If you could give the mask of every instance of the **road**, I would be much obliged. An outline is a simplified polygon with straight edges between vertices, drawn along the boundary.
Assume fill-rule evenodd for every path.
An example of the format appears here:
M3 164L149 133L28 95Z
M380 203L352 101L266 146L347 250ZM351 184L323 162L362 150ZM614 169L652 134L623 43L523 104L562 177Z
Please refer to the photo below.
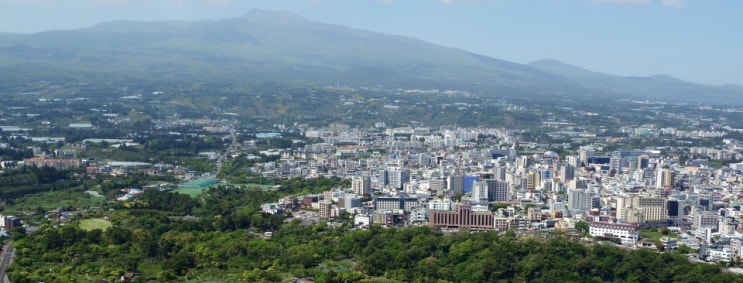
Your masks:
M240 146L237 141L236 137L235 128L235 123L231 123L229 132L231 140L230 144L224 152L217 157L216 164L216 175L218 176L222 168L223 163L226 161L230 154L239 151Z
M2 258L0 262L0 282L6 282L5 280L6 276L5 272L8 266L11 264L14 253L14 249L11 246L12 242L10 242L4 246L3 249L2 255L0 255Z

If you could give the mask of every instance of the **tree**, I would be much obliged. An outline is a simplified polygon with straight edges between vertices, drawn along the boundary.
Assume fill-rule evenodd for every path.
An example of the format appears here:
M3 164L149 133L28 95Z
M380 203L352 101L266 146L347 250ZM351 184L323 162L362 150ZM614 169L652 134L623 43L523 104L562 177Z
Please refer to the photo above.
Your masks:
M667 227L662 227L660 231L662 233L660 234L666 235L666 236L670 234L670 229Z
M589 233L590 229L590 225L588 222L584 221L579 221L575 223L574 227L576 231L580 233L584 236Z
M677 252L681 254L689 254L693 252L694 252L694 250L688 246L684 244L682 244L677 248Z
M659 251L664 251L665 249L665 247L661 240L656 240L655 243L656 249Z

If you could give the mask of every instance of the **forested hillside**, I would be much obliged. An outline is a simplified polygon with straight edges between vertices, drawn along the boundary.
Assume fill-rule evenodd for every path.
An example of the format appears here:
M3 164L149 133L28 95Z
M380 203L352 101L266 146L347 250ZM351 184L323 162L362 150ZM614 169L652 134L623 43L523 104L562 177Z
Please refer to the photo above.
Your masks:
M685 255L674 252L657 253L646 250L629 251L608 245L578 242L559 233L535 237L518 237L513 233L473 233L462 231L449 235L424 227L385 229L375 226L368 230L353 230L347 223L333 229L324 223L304 226L297 219L282 225L284 215L269 215L258 213L256 205L292 191L307 191L309 187L298 180L288 181L283 191L274 191L215 188L203 199L197 201L186 196L151 190L135 202L122 204L116 211L105 213L114 226L105 230L84 230L74 223L58 227L44 225L35 234L15 236L15 245L20 252L9 271L12 282L88 282L99 279L114 280L127 272L139 273L134 282L181 280L187 282L219 281L226 282L277 282L295 277L313 277L318 282L517 282L743 282L743 278L730 273L723 273L718 265L689 263ZM174 210L183 215L191 213L202 216L199 220L185 220L172 216ZM315 188L332 187L337 180L321 179L312 184ZM277 230L272 238L263 238L261 231Z

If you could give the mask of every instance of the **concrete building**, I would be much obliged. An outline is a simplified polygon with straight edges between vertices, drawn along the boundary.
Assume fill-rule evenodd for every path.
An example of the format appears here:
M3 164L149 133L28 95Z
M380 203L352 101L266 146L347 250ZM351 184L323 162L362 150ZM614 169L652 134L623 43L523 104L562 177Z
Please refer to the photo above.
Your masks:
M719 221L719 216L715 212L705 211L700 211L696 210L693 214L693 218L692 227L696 229L704 229L709 228L714 229L718 229Z
M63 170L68 169L75 169L81 167L81 161L78 159L57 159L41 157L35 158L23 159L23 166L36 167L40 168L43 167L51 167L57 169Z
M357 177L353 178L351 183L353 192L358 195L370 195L371 193L371 180L369 176L359 176L361 177Z
M565 183L570 181L570 180L574 179L576 167L572 165L564 164L560 167L558 177L561 181Z
M663 188L667 188L672 187L674 186L673 181L674 181L675 173L671 169L665 168L659 168L657 171L658 173L656 177L656 187Z
M661 221L668 221L668 213L666 200L660 197L642 196L637 193L632 193L625 196L617 198L617 209L616 218L624 223L641 223Z
M410 180L410 170L405 168L400 168L394 167L384 171L385 184L393 187L399 190L402 190L405 183L408 183Z
M446 188L446 183L444 179L437 178L433 178L429 180L429 189L434 192L438 195L443 195L444 191Z
M568 196L568 208L573 215L582 214L584 211L589 210L593 207L592 202L592 198L593 194L586 189L574 189L569 191Z
M494 215L490 212L473 212L469 202L465 202L455 211L448 212L444 211L430 211L429 220L429 227L445 229L458 229L467 227L473 230L494 230Z
M473 184L472 193L472 199L479 202L487 202L489 201L488 194L488 185L486 181L478 181Z
M541 179L540 176L541 175L536 172L533 171L526 174L526 188L524 188L528 191L532 191L538 188L541 183Z
M510 225L510 219L500 216L495 216L494 219L494 230L499 231L504 231L509 229Z
M498 164L493 168L494 179L497 180L502 181L506 181L506 167L502 165Z
M618 173L623 173L623 167L629 167L630 159L636 166L637 162L637 157L643 155L647 154L647 152L643 150L617 150L611 153L610 159L609 170Z
M542 214L540 210L535 207L529 207L527 210L527 217L528 221L533 222L537 222L541 221L541 218Z
M322 219L326 220L331 218L332 208L332 202L328 199L326 199L319 202L319 210L318 215L319 213L319 218Z
M620 239L622 244L635 244L639 238L639 225L635 224L623 224L604 222L591 222L589 230L590 235L594 237L603 237Z
M423 207L419 207L414 209L413 209L410 214L410 221L414 223L425 223L428 219L429 214L429 210L427 208Z
M362 227L371 225L372 223L372 219L373 217L369 215L360 214L356 214L355 216L354 214L354 225L358 227Z
M468 193L472 191L474 183L479 180L479 176L477 175L468 175L464 177L464 186L463 191L464 193Z
M509 186L508 182L504 181L494 180L486 180L487 188L487 195L488 201L495 202L504 202L510 200L509 191Z
M14 228L17 227L21 227L22 225L20 218L15 217L11 216L8 216L4 217L4 227L5 231L9 231Z
M428 206L429 210L446 211L451 211L452 209L452 203L450 200L446 199L434 199L428 203Z
M343 208L347 210L348 211L352 210L353 208L357 208L361 207L361 199L358 195L352 194L345 194L343 197L338 199L338 206Z
M460 195L464 193L464 176L460 175L451 175L447 177L447 190L452 192L456 195Z
M418 200L416 197L406 196L381 196L374 199L374 209L378 211L399 210L410 211L420 205Z

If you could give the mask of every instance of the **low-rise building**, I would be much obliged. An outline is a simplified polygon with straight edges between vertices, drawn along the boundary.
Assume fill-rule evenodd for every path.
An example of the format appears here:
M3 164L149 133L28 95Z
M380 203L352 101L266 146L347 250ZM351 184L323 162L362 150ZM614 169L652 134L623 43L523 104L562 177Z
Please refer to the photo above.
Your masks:
M590 235L594 237L602 237L619 239L622 244L629 244L627 245L635 244L639 238L639 225L635 224L624 224L604 222L591 222L589 230Z

